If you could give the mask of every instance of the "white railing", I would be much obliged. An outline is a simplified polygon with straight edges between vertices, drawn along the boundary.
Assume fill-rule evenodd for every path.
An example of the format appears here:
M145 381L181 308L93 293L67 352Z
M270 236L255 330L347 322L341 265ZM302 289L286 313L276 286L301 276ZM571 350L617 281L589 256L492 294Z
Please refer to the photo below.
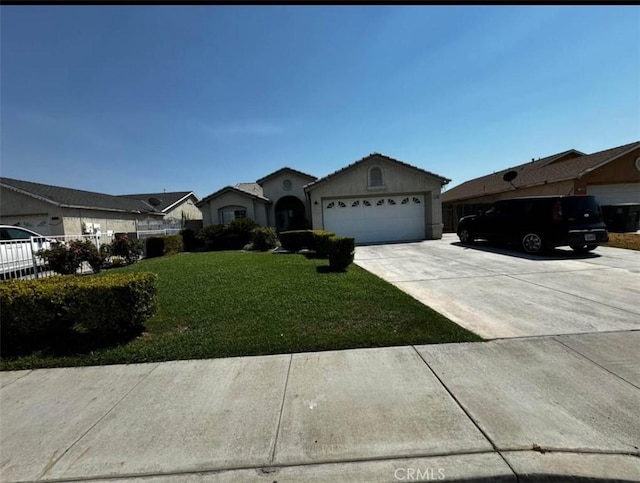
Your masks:
M149 230L137 230L137 238L141 240L152 237L164 235L176 235L180 233L181 229L179 228L175 228L171 229Z
M47 269L45 261L35 254L41 249L49 249L55 243L62 243L74 240L91 240L99 250L102 244L110 243L113 239L113 235L92 234L88 235L75 235L31 237L30 239L18 240L0 240L0 280L11 278L24 278L28 279L46 277L56 274L52 271ZM84 262L78 273L88 273L92 271L88 263Z

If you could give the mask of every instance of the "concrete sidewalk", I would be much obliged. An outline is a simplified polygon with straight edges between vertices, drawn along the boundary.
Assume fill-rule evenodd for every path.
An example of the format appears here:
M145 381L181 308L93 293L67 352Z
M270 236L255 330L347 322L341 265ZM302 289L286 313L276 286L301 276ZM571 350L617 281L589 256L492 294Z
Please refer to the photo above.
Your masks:
M209 360L9 372L1 373L1 481L8 482L37 481L217 482L454 481L567 481L569 474L587 481L640 481L640 331L491 341L482 343L398 347Z

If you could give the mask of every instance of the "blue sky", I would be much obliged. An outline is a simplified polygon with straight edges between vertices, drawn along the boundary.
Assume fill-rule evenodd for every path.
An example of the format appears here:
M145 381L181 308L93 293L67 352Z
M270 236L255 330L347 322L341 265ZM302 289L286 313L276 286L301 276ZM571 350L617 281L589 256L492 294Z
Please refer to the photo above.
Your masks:
M1 6L0 57L1 172L3 176L113 194L192 190L202 197L226 185L254 181L285 165L321 177L374 152L380 152L452 179L449 188L469 179L572 148L589 153L640 140L640 7L514 6L510 7L430 6L260 6Z

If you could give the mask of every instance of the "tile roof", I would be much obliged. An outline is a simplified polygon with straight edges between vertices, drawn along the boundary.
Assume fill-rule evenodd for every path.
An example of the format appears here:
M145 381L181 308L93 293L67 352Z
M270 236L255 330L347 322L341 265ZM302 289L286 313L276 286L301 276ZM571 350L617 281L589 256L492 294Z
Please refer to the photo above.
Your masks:
M291 172L311 180L316 180L317 177L288 167L284 167L271 173L256 181L260 185L272 178L281 174L285 172Z
M505 169L495 173L470 180L446 191L442 195L442 203L450 202L510 191L514 190L513 186L520 188L535 186L542 184L576 179L624 154L640 147L640 142L635 142L588 155L575 150L570 150L510 168ZM511 184L503 180L503 175L510 171L514 171L518 174Z
M26 181L0 177L0 185L6 188L58 206L65 207L125 212L156 214L161 215L161 213L139 200L105 194Z
M423 174L426 174L438 178L443 185L451 181L450 179L444 177L396 159L380 153L371 153L371 154L340 169L326 176L304 186L305 191L316 188L317 186L334 178L353 168L361 163L365 162L375 157L390 161L412 169Z
M145 204L150 205L149 200L151 198L155 198L161 202L156 208L159 211L165 212L167 211L179 202L191 195L195 196L196 202L200 199L191 191L181 191L177 192L170 192L154 193L136 194L118 195L118 197L124 197L136 200L142 200Z
M257 183L237 183L234 187L242 191L244 191L255 196L264 198L264 194L262 186Z

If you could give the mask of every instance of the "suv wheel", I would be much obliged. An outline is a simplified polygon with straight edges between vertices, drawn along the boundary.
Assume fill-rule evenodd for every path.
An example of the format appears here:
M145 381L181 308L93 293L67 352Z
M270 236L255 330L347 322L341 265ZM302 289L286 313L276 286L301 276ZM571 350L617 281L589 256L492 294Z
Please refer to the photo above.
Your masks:
M462 243L473 243L474 240L473 235L469 229L464 227L458 230L458 234L459 238Z
M522 241L522 246L525 251L530 254L537 254L541 252L543 248L543 243L542 239L538 234L534 233L528 233L523 236Z
M593 251L596 247L597 249L597 245L593 245L583 244L581 245L570 245L570 248L577 253L585 253L591 251Z

